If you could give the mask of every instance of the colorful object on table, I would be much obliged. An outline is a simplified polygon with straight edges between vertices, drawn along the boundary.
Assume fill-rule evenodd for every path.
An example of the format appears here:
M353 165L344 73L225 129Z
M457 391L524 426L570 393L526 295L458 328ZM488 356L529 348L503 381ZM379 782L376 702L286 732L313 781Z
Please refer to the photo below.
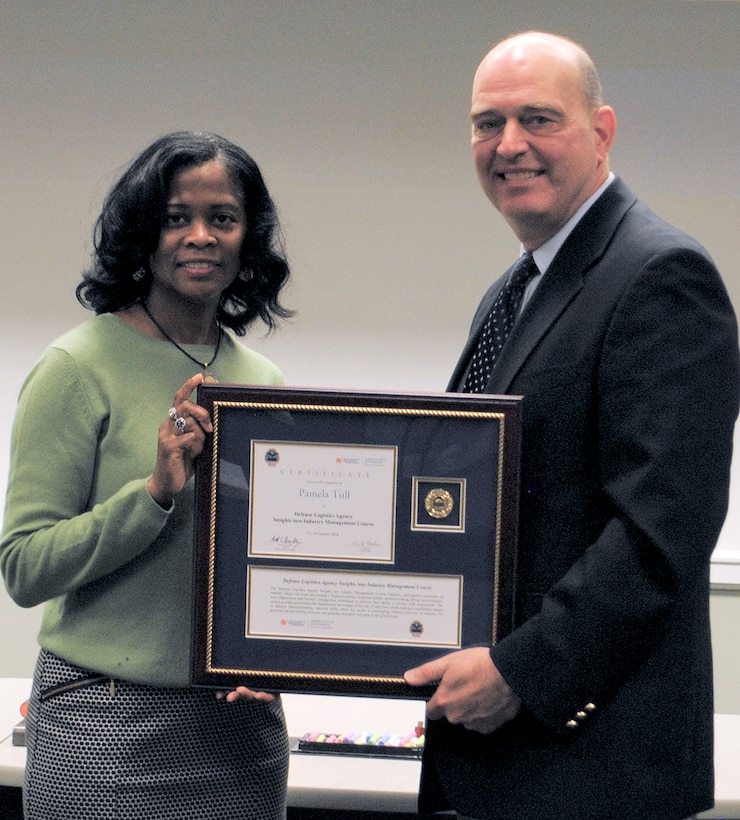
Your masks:
M419 722L413 730L402 736L379 732L355 731L340 733L316 731L307 732L298 742L292 751L326 754L342 754L360 756L395 757L411 759L421 759L425 737L425 730L423 722Z

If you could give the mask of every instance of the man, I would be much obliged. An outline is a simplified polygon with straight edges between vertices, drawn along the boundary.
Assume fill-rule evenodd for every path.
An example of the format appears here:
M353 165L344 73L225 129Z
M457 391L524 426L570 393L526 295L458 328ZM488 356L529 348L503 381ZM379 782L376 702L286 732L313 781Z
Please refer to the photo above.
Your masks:
M463 816L509 820L676 820L713 805L712 679L708 609L709 559L727 510L733 424L737 415L740 377L736 320L715 266L699 243L657 218L608 168L608 154L617 128L613 110L604 104L591 58L571 40L530 31L503 41L486 56L475 75L472 104L472 150L480 184L538 266L525 286L517 318L491 370L493 352L476 355L482 336L506 336L507 327L483 331L508 274L492 286L480 305L449 389L524 395L523 444L515 629L494 647L468 647L405 673L410 685L440 683L430 702L421 804L424 811L452 806Z

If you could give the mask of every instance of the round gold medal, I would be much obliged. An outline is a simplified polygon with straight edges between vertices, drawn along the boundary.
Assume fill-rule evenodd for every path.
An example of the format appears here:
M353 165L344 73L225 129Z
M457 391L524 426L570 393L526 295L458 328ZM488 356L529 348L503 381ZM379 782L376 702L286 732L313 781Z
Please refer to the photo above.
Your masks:
M428 514L432 517L438 519L446 518L453 511L454 503L452 496L447 490L440 488L436 488L429 491L425 500L425 508Z

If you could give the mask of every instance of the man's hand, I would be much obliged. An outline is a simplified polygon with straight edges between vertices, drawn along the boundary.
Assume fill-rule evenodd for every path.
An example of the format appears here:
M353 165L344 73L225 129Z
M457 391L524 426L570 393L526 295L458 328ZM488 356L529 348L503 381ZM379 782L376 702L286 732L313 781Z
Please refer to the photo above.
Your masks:
M483 733L491 733L516 716L521 707L521 702L497 670L486 647L476 647L458 651L422 665L405 673L405 681L412 686L428 685L439 681L438 689L427 705L427 716L433 720L444 716L451 723L461 724L467 729Z

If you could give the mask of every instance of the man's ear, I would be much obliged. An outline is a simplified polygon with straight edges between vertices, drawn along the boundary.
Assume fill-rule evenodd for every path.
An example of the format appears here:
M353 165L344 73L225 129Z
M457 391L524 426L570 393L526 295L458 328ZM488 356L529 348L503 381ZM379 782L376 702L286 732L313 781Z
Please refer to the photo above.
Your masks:
M594 112L592 120L596 140L597 154L601 162L605 160L613 143L615 137L617 124L614 110L609 106L602 106Z

